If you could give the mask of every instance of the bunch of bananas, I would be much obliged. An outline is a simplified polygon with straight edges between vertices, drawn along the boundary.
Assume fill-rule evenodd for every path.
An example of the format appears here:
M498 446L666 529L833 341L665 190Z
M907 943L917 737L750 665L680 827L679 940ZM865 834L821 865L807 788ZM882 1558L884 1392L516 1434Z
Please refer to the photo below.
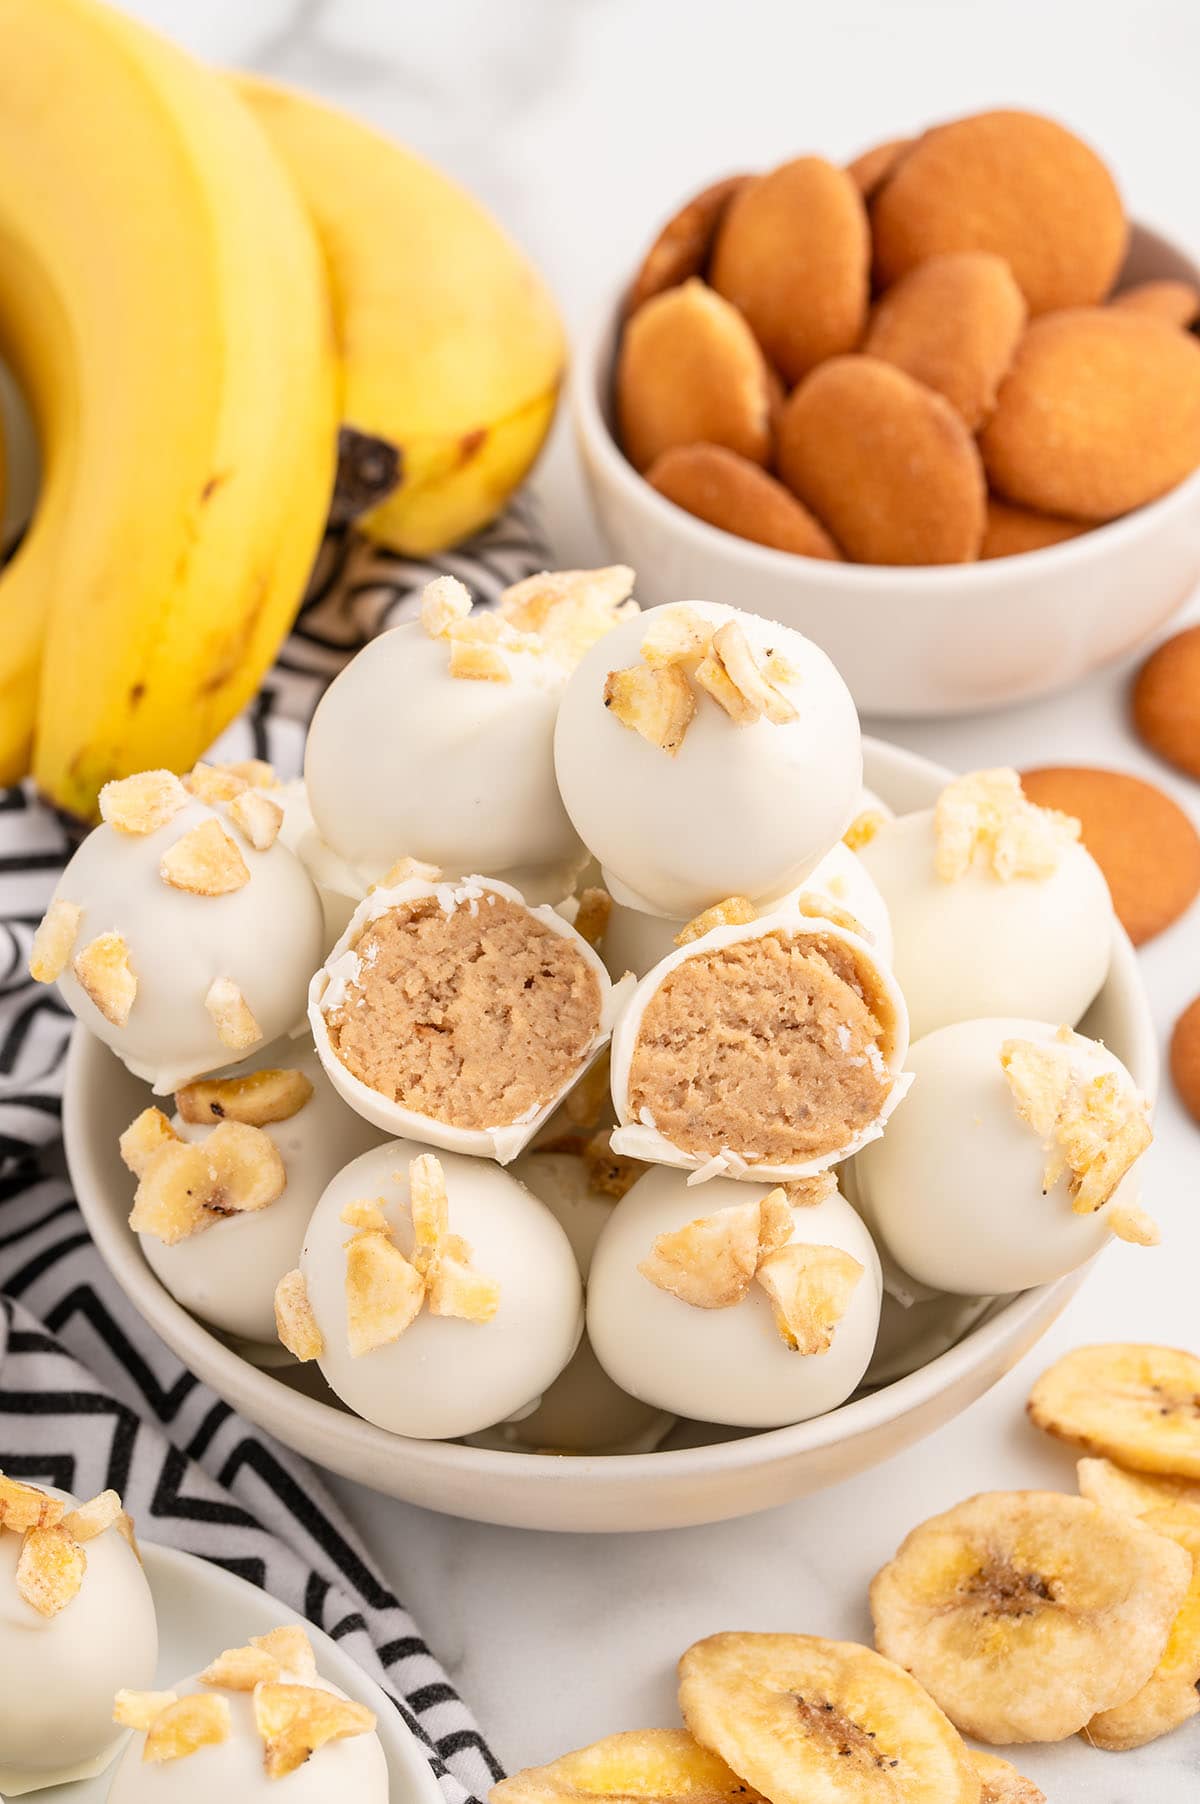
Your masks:
M336 492L371 537L405 552L430 553L453 543L494 515L531 465L553 417L564 347L554 306L536 274L474 199L421 159L311 98L244 77L222 77L98 0L0 0L0 347L36 422L43 471L35 512L18 550L0 574L0 783L32 773L53 804L89 820L104 781L152 765L185 770L254 692L295 614Z

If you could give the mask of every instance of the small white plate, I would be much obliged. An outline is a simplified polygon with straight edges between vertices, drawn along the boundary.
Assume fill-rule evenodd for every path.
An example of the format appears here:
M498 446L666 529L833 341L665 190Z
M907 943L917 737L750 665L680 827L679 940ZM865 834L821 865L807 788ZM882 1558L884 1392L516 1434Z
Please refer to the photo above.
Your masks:
M201 1669L223 1648L242 1644L285 1623L300 1622L311 1639L321 1675L374 1712L389 1776L389 1804L443 1804L441 1789L416 1740L393 1705L377 1685L330 1637L252 1584L196 1556L142 1541L140 1546L158 1617L160 1644L157 1684L163 1688ZM23 1795L36 1804L105 1804L117 1758L101 1775Z

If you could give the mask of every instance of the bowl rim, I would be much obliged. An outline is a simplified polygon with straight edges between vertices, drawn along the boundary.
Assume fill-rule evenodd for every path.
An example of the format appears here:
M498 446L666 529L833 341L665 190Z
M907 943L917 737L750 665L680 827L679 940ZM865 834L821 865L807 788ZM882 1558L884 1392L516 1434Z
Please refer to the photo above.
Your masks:
M1149 535L1179 512L1187 512L1200 494L1200 466L1163 495L1113 520L1095 524L1073 539L1000 558L942 565L872 565L811 557L758 544L705 522L658 493L625 457L610 426L603 396L610 382L627 283L597 312L578 340L567 384L571 411L578 438L631 503L644 509L659 529L691 540L699 553L720 554L768 577L796 576L828 583L831 589L852 592L866 599L965 582L985 597L1007 586L1030 568L1028 559L1039 559L1038 569L1066 570ZM1187 247L1147 221L1130 218L1131 235L1162 247L1191 266L1200 285L1200 266Z
M335 1470L348 1470L329 1454L349 1459L356 1474L368 1462L377 1474L401 1458L413 1469L483 1484L504 1477L529 1487L563 1478L564 1456L397 1436L331 1404L298 1392L267 1370L252 1365L175 1301L144 1260L136 1238L104 1200L105 1190L86 1135L83 1096L91 1060L115 1056L78 1023L68 1051L63 1102L64 1143L73 1186L89 1230L117 1282L148 1323L194 1372L286 1443ZM612 1492L654 1483L771 1467L872 1435L923 1408L1021 1336L1027 1325L1062 1308L1085 1278L1092 1261L1052 1283L1016 1294L946 1351L912 1373L807 1421L683 1447L632 1453L570 1455L570 1475L577 1487L603 1483ZM1152 1099L1157 1087L1158 1055L1153 1022L1131 942L1118 925L1109 982L1116 979L1129 1006L1135 1043L1134 1078ZM934 760L864 735L868 764L885 763L898 779L943 785L954 774Z

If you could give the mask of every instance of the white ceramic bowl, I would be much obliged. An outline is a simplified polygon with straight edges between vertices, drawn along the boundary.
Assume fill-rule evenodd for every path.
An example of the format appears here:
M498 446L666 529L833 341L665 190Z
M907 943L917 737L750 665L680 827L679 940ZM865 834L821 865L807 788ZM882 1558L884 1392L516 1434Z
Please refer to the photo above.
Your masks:
M910 568L878 567L813 560L765 548L711 527L661 497L627 462L611 432L610 394L617 310L614 302L594 336L577 349L572 380L572 403L578 445L610 555L634 567L642 606L684 599L721 600L780 621L814 639L833 658L862 713L902 716L951 715L1017 702L1062 688L1118 657L1151 635L1183 601L1200 575L1200 471L1162 499L1132 514L1063 544L1020 556L969 565ZM1136 225L1120 286L1162 275L1200 281L1197 265L1160 235Z
M634 1531L696 1524L752 1513L836 1483L891 1456L948 1421L981 1395L1033 1346L1084 1280L1084 1271L997 1305L961 1342L920 1370L812 1421L757 1434L688 1424L658 1452L573 1458L397 1438L341 1409L313 1366L260 1370L180 1307L152 1274L127 1223L131 1181L117 1154L116 1132L145 1102L147 1093L104 1046L79 1027L72 1042L64 1106L65 1146L76 1193L99 1250L133 1303L191 1369L251 1420L314 1461L394 1497L450 1514L512 1526L569 1531ZM1129 939L1117 929L1113 968L1084 1026L1109 1044L1151 1096L1157 1085L1157 1044ZM930 806L950 773L926 760L870 739L864 745L866 782L896 812Z

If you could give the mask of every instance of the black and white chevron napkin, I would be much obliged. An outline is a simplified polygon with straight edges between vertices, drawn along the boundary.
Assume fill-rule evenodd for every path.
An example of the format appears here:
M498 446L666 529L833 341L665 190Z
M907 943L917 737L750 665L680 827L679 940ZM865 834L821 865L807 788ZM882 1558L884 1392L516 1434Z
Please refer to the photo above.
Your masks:
M53 989L36 986L26 976L30 942L71 846L62 824L23 787L0 792L0 1470L87 1496L109 1487L120 1491L143 1536L207 1558L265 1588L341 1642L386 1691L422 1743L449 1804L483 1797L502 1769L408 1612L392 1593L311 1467L241 1419L177 1360L126 1300L91 1242L67 1179L60 1138L62 1070L72 1020ZM434 566L372 550L344 533L331 534L297 625L251 709L221 742L221 757L267 757L284 778L298 773L305 727L324 687L365 640L414 613L425 581L447 572L460 576L480 601L492 603L504 586L545 567L545 550L525 499L486 532Z

